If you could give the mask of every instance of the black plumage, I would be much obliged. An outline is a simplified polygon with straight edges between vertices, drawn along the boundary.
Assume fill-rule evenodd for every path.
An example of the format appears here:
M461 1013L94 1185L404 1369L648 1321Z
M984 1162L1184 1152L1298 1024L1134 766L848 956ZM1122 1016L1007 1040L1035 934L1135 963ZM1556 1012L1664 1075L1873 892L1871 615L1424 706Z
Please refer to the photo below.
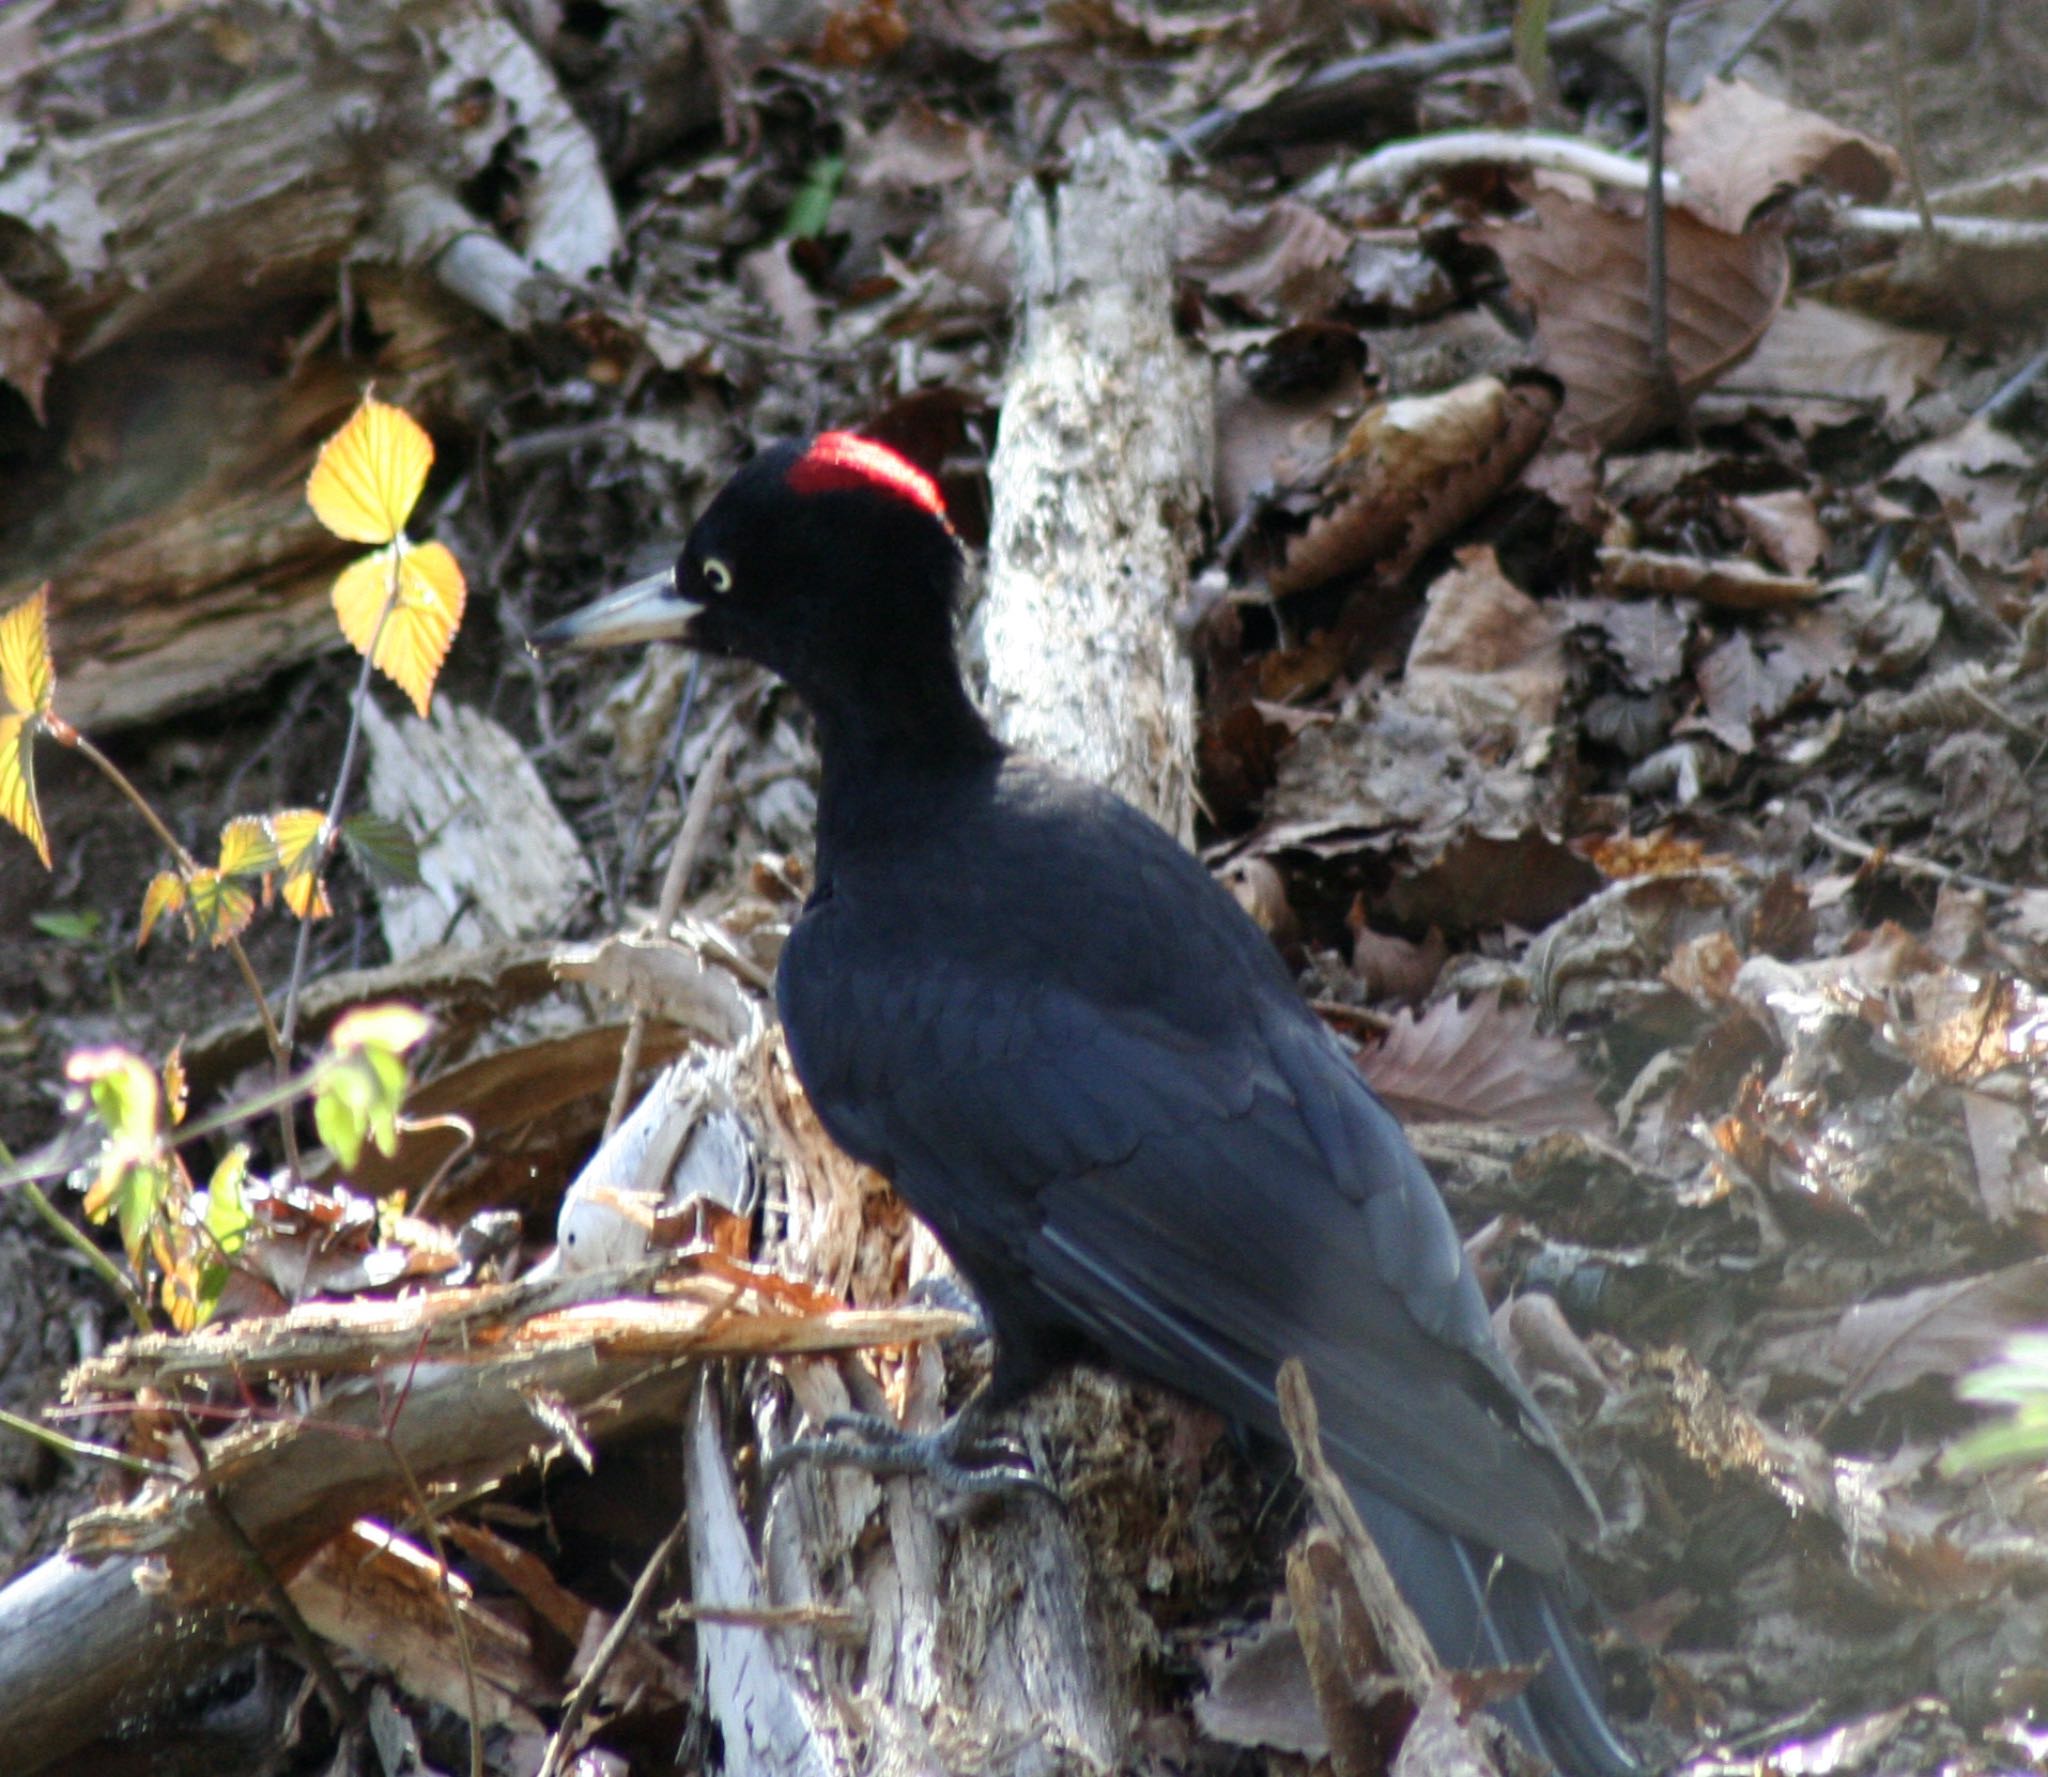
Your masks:
M590 643L669 630L701 647L758 659L790 681L815 713L823 762L815 886L778 970L778 997L795 1066L829 1134L885 1174L930 1226L983 1303L996 1337L989 1407L1011 1404L1063 1363L1092 1360L1167 1385L1270 1438L1279 1434L1274 1375L1286 1356L1302 1359L1319 1403L1327 1448L1442 1658L1458 1666L1541 1660L1543 1672L1504 1715L1566 1771L1603 1775L1635 1768L1605 1722L1590 1661L1567 1615L1570 1546L1597 1528L1594 1502L1494 1340L1486 1307L1438 1193L1396 1123L1301 996L1265 937L1184 847L1116 796L1006 752L990 735L963 688L951 641L958 552L929 483L866 442L834 434L763 453L704 512L668 584L640 587L559 626L552 640Z

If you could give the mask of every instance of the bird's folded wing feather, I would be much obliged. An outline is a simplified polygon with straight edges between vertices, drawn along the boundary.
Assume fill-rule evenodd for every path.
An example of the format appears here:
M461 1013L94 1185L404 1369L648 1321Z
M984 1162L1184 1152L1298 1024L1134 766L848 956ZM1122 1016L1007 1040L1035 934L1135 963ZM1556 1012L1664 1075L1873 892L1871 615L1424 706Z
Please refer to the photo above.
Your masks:
M1482 1301L1436 1191L1396 1124L1312 1014L1283 1002L1231 1020L1225 1041L1130 1005L1105 1007L1056 982L993 981L965 963L832 970L819 955L785 982L785 1008L800 1069L834 1137L890 1174L970 1275L992 1263L1016 1267L1053 1313L1131 1366L1262 1430L1277 1431L1275 1373L1286 1356L1300 1356L1315 1388L1332 1457L1351 1480L1542 1571L1555 1571L1596 1514L1538 1412L1497 1351ZM857 1025L831 1008L861 1007Z

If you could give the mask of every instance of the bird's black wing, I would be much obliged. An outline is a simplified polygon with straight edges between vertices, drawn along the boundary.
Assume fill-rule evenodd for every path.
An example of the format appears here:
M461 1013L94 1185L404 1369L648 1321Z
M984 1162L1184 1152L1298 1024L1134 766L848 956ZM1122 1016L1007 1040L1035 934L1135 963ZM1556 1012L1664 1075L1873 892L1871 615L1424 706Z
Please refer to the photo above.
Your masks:
M1273 962L1264 938L1187 854L1142 822L1146 834L1118 833L1129 889L1068 905L1057 868L1037 871L1035 900L978 912L1008 923L969 942L929 900L922 930L864 919L857 893L806 918L785 953L780 989L795 1062L828 1129L850 1151L888 1173L991 1307L998 1336L1038 1323L1071 1327L1101 1354L1264 1430L1277 1431L1276 1369L1291 1354L1307 1366L1333 1459L1352 1481L1547 1574L1595 1521L1591 1503L1493 1341L1484 1305L1437 1192L1394 1121Z

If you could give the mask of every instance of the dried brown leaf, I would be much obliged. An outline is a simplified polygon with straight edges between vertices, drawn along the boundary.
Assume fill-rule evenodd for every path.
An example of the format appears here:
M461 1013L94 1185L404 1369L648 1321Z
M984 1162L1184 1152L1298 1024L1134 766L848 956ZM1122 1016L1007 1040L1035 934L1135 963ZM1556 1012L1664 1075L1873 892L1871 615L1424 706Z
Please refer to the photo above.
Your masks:
M1854 1304L1830 1328L1773 1341L1765 1354L1772 1367L1822 1379L1840 1387L1840 1405L1847 1411L1926 1379L1951 1380L1997 1356L2011 1335L2048 1320L2048 1259L2036 1258L1996 1271Z
M1701 660L1696 674L1705 707L1705 724L1730 749L1743 753L1754 747L1756 726L1773 722L1834 672L1849 664L1847 637L1837 636L1838 647L1829 648L1826 636L1807 638L1788 630L1755 639L1745 630L1737 630Z
M986 129L937 113L920 100L912 99L897 108L854 158L848 177L861 183L902 190L955 190L963 184L984 185L1009 181L1014 172Z
M1793 422L1803 433L1855 417L1858 403L1878 403L1887 415L1897 415L1930 383L1949 343L1939 335L1908 330L1856 313L1804 299L1787 303L1772 322L1757 349L1743 365L1739 380L1743 389L1790 402Z
M1578 904L1599 887L1598 873L1564 843L1538 827L1503 834L1465 828L1456 832L1426 865L1394 881L1383 900L1387 913L1398 922L1420 926L1436 921L1452 931L1482 931L1512 925L1538 931Z
M1534 220L1493 223L1471 231L1473 240L1497 250L1517 291L1535 309L1541 362L1565 384L1566 398L1556 428L1565 441L1609 445L1626 440L1662 418L1662 395L1650 359L1645 224L1639 211L1606 207L1545 185L1529 195ZM1754 348L1784 300L1789 272L1784 242L1773 233L1730 234L1677 210L1667 217L1667 297L1670 362L1681 393L1697 393Z
M1403 1002L1418 1003L1430 992L1448 957L1448 946L1439 927L1432 926L1422 944L1373 930L1355 917L1352 968L1372 1003Z
M1463 1005L1447 997L1418 1017L1403 1011L1380 1044L1361 1053L1359 1065L1376 1092L1401 1114L1422 1121L1467 1121L1536 1134L1567 1128L1606 1135L1613 1125L1570 1048L1561 1039L1537 1032L1537 1013L1532 1006L1504 1006L1494 991Z
M1508 580L1491 545L1460 548L1453 565L1430 586L1424 617L1409 651L1404 678L1405 696L1412 707L1444 715L1472 742L1503 731L1518 746L1549 727L1556 717L1565 684L1562 626L1557 617Z
M1603 587L1610 592L1692 598L1716 608L1741 611L1771 610L1811 602L1822 596L1822 586L1810 577L1778 574L1742 559L1708 560L1640 549L1606 548L1597 551Z
M0 277L0 380L14 387L26 401L39 424L45 424L44 389L62 340L58 324L41 305L19 293L4 277Z
M1252 209L1235 209L1202 191L1183 192L1176 207L1176 269L1215 296L1232 298L1262 316L1306 318L1324 315L1344 291L1343 266L1353 238L1306 204L1283 198Z
M2048 1169L2024 1108L2010 1100L1967 1089L1961 1093L1965 1130L1969 1141L1980 1197L1987 1215L1994 1223L2035 1222L2048 1215Z
M1327 1753L1328 1740L1290 1611L1284 1597L1276 1601L1272 1615L1246 1635L1198 1651L1208 1688L1194 1700L1194 1714L1205 1735L1229 1745L1262 1746L1318 1759Z
M1792 488L1774 493L1738 496L1728 503L1756 546L1782 571L1794 576L1807 576L1819 565L1825 555L1827 538L1811 495Z
M1866 204L1883 197L1903 171L1898 155L1887 146L1818 115L1769 96L1737 79L1714 79L1696 102L1671 104L1667 163L1683 180L1683 206L1717 228L1740 234L1761 204L1814 178Z
M1281 565L1268 577L1271 590L1282 597L1370 567L1386 579L1398 579L1427 551L1483 509L1512 481L1542 442L1556 408L1555 392L1546 379L1479 377L1440 394L1381 403L1363 415L1341 448L1329 508L1290 546Z
M1935 494L1960 554L1993 567L2010 566L2020 554L2021 530L2032 508L2024 484L2033 464L2032 452L1989 419L1978 416L1945 437L1929 441L1898 460L1885 481L1917 480Z
M1270 387L1270 379L1254 374L1241 355L1226 356L1219 368L1216 403L1215 495L1219 522L1233 525L1256 493L1305 481L1329 462L1346 421L1356 414L1368 391L1354 334L1350 350L1338 353L1327 339L1330 328L1287 328L1265 343L1264 356L1309 359L1326 371L1283 389Z

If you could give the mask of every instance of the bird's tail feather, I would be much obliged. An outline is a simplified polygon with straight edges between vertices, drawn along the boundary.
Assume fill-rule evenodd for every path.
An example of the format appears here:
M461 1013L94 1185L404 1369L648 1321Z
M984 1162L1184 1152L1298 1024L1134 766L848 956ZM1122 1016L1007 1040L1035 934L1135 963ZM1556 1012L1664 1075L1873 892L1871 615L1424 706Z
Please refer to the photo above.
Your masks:
M1359 1489L1353 1498L1396 1582L1445 1665L1464 1668L1539 1663L1541 1669L1525 1691L1495 1711L1530 1747L1547 1757L1565 1777L1639 1777L1642 1768L1612 1731L1602 1702L1600 1676L1557 1583L1424 1521L1397 1505Z

